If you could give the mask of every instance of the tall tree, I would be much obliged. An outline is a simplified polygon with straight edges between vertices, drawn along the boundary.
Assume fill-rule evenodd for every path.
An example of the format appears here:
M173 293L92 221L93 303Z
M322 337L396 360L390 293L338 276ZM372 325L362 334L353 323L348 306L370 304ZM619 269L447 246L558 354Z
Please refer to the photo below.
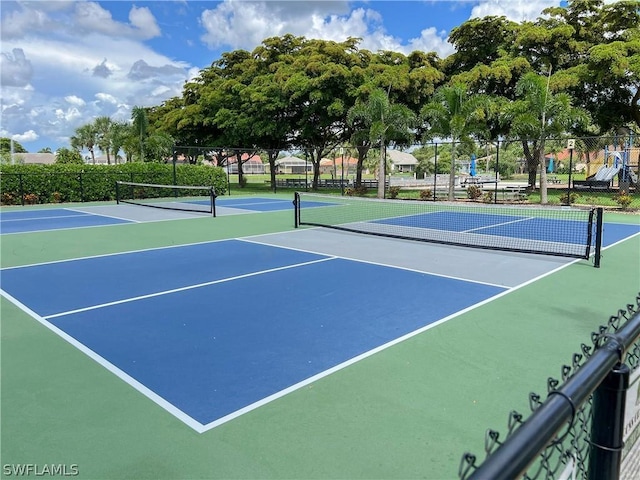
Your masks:
M110 156L112 148L111 142L113 121L107 116L97 117L94 123L95 130L97 134L97 138L96 143L99 149L106 154L107 160L107 164L111 164L111 160Z
M11 153L13 150L13 153L28 153L28 151L18 142L11 139L7 137L2 137L0 140L0 153Z
M359 101L349 110L347 120L349 124L354 125L356 121L361 121L361 129L367 133L371 145L378 145L380 149L380 155L378 165L378 187L377 194L378 198L383 198L385 194L386 146L392 141L408 143L417 117L407 106L400 104L395 104L390 101L388 93L381 89L374 89L366 101Z
M551 87L551 74L547 77L541 76L534 73L528 73L518 82L517 89L518 100L511 103L505 113L505 121L509 124L511 135L521 140L527 162L529 177L529 188L535 189L537 171L540 166L540 181L541 203L547 204L547 189L545 155L545 141L551 137L556 137L579 126L586 126L589 121L589 114L584 110L573 106L571 97L565 93L554 93Z
M605 4L604 0L571 0L566 7L553 7L542 11L543 15L534 23L525 23L520 30L518 38L514 44L521 55L527 57L537 73L542 74L548 71L549 65L553 68L555 80L563 82L563 90L575 98L574 104L588 110L602 132L617 128L633 121L640 127L640 33L638 26L640 22L640 9L637 1L621 1Z
M451 139L452 145L452 156L449 182L448 197L451 202L455 199L456 151L456 144L466 140L471 136L486 134L487 112L490 103L486 96L479 94L470 94L466 84L460 83L455 84L442 86L437 89L431 101L422 108L421 115L425 122L428 137L443 137Z
M144 146L145 138L147 134L149 123L146 110L142 107L134 106L132 110L131 116L132 122L132 128L138 138L139 150L140 161L144 161Z
M97 133L94 123L86 124L76 129L75 134L71 138L71 146L79 151L85 148L90 152L92 163L96 164L94 148L97 140Z
M75 149L69 149L65 147L57 149L56 154L55 163L60 164L84 164L84 161L79 151Z

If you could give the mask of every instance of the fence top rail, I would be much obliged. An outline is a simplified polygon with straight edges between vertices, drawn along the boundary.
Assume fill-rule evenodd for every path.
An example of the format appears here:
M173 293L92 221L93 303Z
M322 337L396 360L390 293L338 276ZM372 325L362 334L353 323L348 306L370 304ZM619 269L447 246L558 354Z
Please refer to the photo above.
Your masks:
M494 480L507 480L521 477L527 469L552 441L561 428L568 422L573 424L578 408L584 404L615 366L622 363L629 348L640 339L640 293L636 298L636 305L629 305L626 313L623 309L618 312L618 317L629 319L614 333L606 333L594 334L594 351L591 355L559 389L550 391L548 397L532 414L529 418L510 434L498 448L487 456L484 462L472 471L470 467L475 467L475 456L467 453L463 457L460 472L461 478L465 480L478 480L490 478ZM462 471L466 463L467 469Z

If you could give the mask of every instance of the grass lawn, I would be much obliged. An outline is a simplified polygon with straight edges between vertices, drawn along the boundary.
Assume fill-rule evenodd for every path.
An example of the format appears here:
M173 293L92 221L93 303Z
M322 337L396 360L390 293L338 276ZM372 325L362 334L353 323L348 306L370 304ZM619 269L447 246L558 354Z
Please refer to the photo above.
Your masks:
M243 194L267 194L273 192L270 182L270 175L245 175L247 182L244 188L240 188L237 179L237 175L232 175L228 194L234 195ZM581 191L572 193L572 205L599 206L623 210L616 200L618 192L598 192ZM556 177L561 183L549 185L547 193L549 205L561 205L565 202L561 199L567 192L568 174L557 174ZM402 189L399 193L397 199L420 199L421 189L409 190ZM626 210L637 213L640 209L640 192L631 192L631 202ZM526 202L532 204L540 204L540 193L536 190L528 195ZM516 175L505 181L526 182L528 175ZM341 190L337 188L322 188L320 192L330 194L340 194ZM278 180L289 178L304 179L303 175L277 175ZM292 193L297 189L293 188L278 187L276 192L283 193L288 192ZM572 174L572 180L584 180L584 174ZM369 189L368 196L375 196L375 190ZM322 175L320 179L330 179L332 175ZM308 181L312 180L313 176L311 174L307 176ZM362 178L373 179L371 174Z

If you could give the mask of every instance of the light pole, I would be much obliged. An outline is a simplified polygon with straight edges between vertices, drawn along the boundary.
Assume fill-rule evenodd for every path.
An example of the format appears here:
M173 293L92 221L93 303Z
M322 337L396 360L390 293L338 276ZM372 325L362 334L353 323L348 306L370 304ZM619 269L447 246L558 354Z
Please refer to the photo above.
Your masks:
M567 147L569 150L569 173L567 191L567 198L566 205L571 206L571 196L570 198L571 190L572 168L572 157L573 151L575 147L575 139L569 139L567 142Z
M344 148L340 146L341 164L341 195L344 196Z

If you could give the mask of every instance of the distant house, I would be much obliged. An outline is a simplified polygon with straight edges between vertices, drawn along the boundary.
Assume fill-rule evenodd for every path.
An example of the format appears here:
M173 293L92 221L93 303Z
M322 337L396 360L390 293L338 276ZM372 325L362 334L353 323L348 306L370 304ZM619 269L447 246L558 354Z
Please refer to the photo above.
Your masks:
M304 174L307 172L312 172L313 170L312 163L303 159L296 157L289 156L280 158L275 161L276 173L283 174Z
M338 156L333 159L323 158L320 162L320 174L335 174L340 177L344 166L344 175L355 174L358 160L357 158L346 156L343 158L342 156Z
M411 153L404 152L397 150L390 149L386 151L391 163L391 167L392 171L396 171L401 173L406 172L415 172L418 161Z
M265 174L265 167L260 156L256 155L249 156L247 153L243 153L240 158L242 163L242 170L244 174ZM232 156L228 158L227 157L224 168L231 174L238 174L238 160L237 156Z
M14 153L12 163L21 164L45 164L47 165L55 163L56 157L54 153Z

